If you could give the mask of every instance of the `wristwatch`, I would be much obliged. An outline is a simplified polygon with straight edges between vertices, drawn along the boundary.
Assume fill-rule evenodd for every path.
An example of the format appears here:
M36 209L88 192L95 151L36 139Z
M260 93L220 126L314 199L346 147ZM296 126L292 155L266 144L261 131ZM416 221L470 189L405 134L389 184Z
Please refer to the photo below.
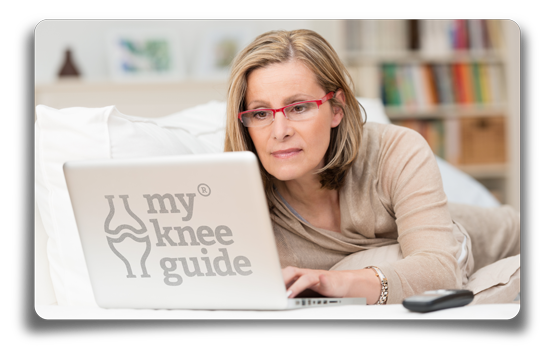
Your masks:
M381 305L386 304L387 302L388 288L388 283L387 279L380 269L378 267L372 266L368 266L370 267L366 267L366 269L373 269L376 275L380 280L381 284L381 292L379 300L374 304Z

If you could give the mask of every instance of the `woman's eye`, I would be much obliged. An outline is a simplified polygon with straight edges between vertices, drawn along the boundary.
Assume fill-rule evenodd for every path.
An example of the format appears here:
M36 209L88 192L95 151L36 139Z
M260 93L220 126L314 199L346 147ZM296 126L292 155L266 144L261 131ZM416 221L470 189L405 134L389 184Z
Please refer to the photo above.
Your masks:
M295 113L302 113L306 112L309 108L308 104L299 104L292 107L292 112Z
M268 117L268 112L266 111L256 111L254 114L254 119L261 120L262 120Z

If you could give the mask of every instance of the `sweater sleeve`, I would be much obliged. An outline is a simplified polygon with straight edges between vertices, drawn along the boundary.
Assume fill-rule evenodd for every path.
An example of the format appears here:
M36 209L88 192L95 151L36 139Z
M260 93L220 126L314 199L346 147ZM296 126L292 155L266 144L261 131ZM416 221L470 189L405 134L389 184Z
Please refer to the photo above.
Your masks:
M404 298L429 290L445 288L460 288L462 276L457 261L457 256L461 247L453 233L453 224L450 215L439 169L435 158L428 144L420 134L410 129L394 126L389 126L383 133L379 154L378 184L379 196L389 212L394 214L398 232L398 240L404 259L394 262L377 265L385 274L389 283L388 303L400 303Z

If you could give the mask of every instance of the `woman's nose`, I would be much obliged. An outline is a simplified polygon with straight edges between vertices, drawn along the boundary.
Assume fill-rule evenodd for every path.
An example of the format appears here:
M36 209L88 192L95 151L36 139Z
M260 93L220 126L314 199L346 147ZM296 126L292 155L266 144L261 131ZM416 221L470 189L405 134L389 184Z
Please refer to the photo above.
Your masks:
M282 112L277 112L274 117L274 120L272 124L272 137L278 140L282 140L287 137L292 135L292 128L289 121Z

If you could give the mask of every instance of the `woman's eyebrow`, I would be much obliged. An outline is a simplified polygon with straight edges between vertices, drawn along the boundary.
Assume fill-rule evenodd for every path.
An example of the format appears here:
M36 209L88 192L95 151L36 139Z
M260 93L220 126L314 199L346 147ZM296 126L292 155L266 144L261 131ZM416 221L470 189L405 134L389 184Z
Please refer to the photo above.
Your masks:
M284 99L284 105L288 105L297 102L303 101L314 100L313 96L305 94L299 93L301 94L296 94ZM251 107L256 106L260 106L266 108L275 108L273 107L268 107L270 106L267 102L260 100L254 100L249 103L246 106L247 109L251 109Z
M311 96L306 94L295 94L285 99L285 101L284 101L286 105L290 104L294 102L305 101L311 100L315 99Z
M252 101L246 105L246 108L249 109L253 106L262 106L266 108L267 108L268 104L265 102L261 100L254 100Z

